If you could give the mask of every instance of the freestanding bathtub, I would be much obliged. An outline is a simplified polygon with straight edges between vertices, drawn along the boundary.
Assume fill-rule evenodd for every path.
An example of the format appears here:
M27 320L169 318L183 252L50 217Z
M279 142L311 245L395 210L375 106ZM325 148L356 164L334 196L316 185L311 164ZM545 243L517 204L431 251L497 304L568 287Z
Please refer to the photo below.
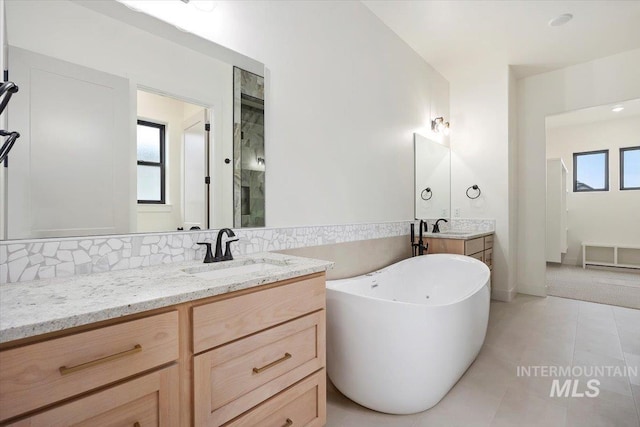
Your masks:
M378 271L353 278L327 282L327 368L330 379L341 392L354 401L373 410L394 414L406 414L424 411L436 405L454 385L477 356L485 338L488 320L490 296L488 267L480 261L466 256L449 254L434 254L407 259Z

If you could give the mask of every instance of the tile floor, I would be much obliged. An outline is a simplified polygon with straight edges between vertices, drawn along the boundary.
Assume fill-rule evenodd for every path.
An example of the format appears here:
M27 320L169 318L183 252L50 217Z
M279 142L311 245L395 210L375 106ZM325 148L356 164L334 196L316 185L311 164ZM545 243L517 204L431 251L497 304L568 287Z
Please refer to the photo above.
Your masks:
M547 263L546 276L547 294L555 296L640 309L640 270L630 269L589 267L585 268L551 263Z
M329 385L327 409L328 416L327 427L375 427L379 426L402 427L441 426L445 427L468 426L533 426L556 427L568 426L597 427L640 426L640 376L626 377L599 377L600 391L598 397L549 397L552 377L517 377L517 366L631 366L640 371L640 310L554 297L541 298L519 295L512 303L492 301L487 337L478 357L450 392L432 409L418 414L399 416L378 413L354 404ZM580 390L586 390L585 380L595 377L582 378Z

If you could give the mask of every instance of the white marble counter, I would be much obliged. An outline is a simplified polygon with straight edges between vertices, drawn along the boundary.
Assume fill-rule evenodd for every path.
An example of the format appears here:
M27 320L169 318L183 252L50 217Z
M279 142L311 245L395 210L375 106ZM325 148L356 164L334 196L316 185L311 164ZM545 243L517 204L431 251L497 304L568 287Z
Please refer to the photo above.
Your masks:
M423 233L423 237L428 238L456 239L462 240L466 240L473 239L494 234L494 231L455 231L449 230L437 233L427 232L428 233ZM417 236L416 239L417 242Z
M258 253L222 263L206 264L212 268L220 268L264 261L276 265L269 270L213 279L199 278L182 270L203 266L202 261L194 261L86 275L0 285L0 344L11 341L164 307L244 289L323 271L334 266L332 262L311 259L273 253Z

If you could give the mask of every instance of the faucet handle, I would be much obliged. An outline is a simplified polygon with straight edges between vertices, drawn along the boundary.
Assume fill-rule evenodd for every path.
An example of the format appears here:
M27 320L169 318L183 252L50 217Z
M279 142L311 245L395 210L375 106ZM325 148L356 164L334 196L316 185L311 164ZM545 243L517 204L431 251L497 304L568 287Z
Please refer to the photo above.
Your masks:
M224 254L222 258L223 261L232 260L233 260L233 258L230 247L230 244L239 240L238 238L234 238L236 239L231 239L226 241L225 244L225 249Z
M211 246L213 245L209 242L197 242L198 245L205 245L206 247L206 254L203 262L206 263L210 263L214 262L214 258L213 256Z

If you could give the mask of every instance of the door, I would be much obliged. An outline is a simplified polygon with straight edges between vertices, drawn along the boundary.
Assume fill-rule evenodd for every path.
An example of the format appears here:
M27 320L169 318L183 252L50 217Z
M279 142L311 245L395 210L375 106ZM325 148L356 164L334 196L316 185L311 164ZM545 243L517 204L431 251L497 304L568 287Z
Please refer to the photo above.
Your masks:
M128 123L129 115L129 81L123 78L18 48L9 47L10 77L20 88L19 96L13 97L8 116L9 126L22 134L9 156L7 183L7 238L12 239L124 233L129 232L129 221L131 181L130 131Z
M205 184L205 179L208 175L208 131L206 131L206 108L192 116L184 122L183 140L184 144L183 169L184 176L183 183L183 214L185 231L195 226L205 229L209 228L207 220L208 216L208 191L209 185Z

